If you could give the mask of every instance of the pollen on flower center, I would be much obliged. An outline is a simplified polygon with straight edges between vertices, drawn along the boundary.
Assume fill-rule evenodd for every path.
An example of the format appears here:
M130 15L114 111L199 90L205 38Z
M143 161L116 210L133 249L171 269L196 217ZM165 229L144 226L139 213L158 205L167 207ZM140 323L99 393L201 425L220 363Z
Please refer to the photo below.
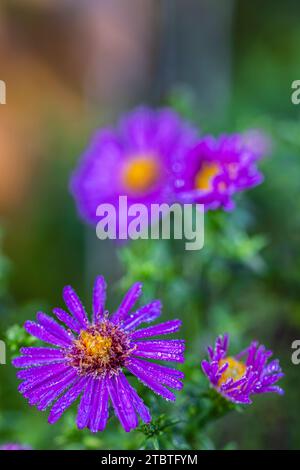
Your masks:
M214 177L218 174L219 170L219 169L218 165L205 163L206 164L203 164L201 168L196 175L195 180L195 185L196 189L203 190L210 190L211 188L211 184Z
M218 386L222 385L224 383L230 378L231 378L235 381L241 379L244 375L246 371L247 368L245 364L239 361L232 357L228 357L219 361L219 367L221 367L225 364L227 363L228 364L228 368L224 371L220 379L219 378Z
M107 373L111 375L118 373L125 364L127 359L133 351L128 334L127 334L117 326L106 320L102 322L91 326L85 330L81 331L80 335L73 343L72 347L66 352L66 356L71 366L78 370L79 375L103 376Z
M105 337L100 334L93 335L93 334L86 331L83 331L80 336L81 345L84 348L87 355L94 356L104 359L109 357L110 350L112 343L112 338L108 337Z
M159 166L157 161L155 157L151 156L145 156L141 155L133 158L128 162L123 171L123 182L126 188L131 191L137 193L145 192L153 187L157 181L159 176Z

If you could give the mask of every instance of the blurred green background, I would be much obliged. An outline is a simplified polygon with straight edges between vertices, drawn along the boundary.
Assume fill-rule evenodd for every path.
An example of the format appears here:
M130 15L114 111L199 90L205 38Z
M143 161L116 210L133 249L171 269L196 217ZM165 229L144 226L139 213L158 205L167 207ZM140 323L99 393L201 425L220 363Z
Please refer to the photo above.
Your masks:
M124 288L133 280L142 279L146 284L146 297L161 296L166 317L180 316L185 323L183 335L188 341L188 356L194 356L196 367L205 354L205 348L217 334L227 331L231 334L233 350L238 350L254 338L259 339L279 357L286 375L282 383L286 396L261 396L241 414L234 413L212 425L205 436L195 436L195 448L300 449L299 400L300 368L291 363L291 343L300 336L300 109L291 103L291 83L300 77L300 5L298 1L262 1L140 0L55 2L32 0L0 2L0 79L7 81L7 105L0 107L0 186L1 240L0 276L0 337L13 345L23 340L19 327L27 319L33 319L38 308L50 312L53 307L62 305L61 292L64 285L71 283L89 308L92 280L96 274L104 274L109 280L109 308L113 308L120 299ZM137 244L118 250L112 243L98 242L94 229L85 226L79 219L68 189L69 176L95 127L114 120L123 111L141 102L156 105L172 105L206 132L214 133L261 128L272 138L273 153L261 163L266 180L263 185L237 199L237 210L230 214L206 214L206 244L202 251L193 255L185 253L181 244ZM138 448L144 439L138 430L128 436L112 422L105 433L95 436L74 431L72 411L59 423L49 427L45 414L30 408L17 391L17 381L10 360L15 351L10 349L6 366L0 366L0 442L19 441L38 449L73 448ZM149 395L154 407L169 414L173 406ZM173 442L173 446L180 448L185 443Z

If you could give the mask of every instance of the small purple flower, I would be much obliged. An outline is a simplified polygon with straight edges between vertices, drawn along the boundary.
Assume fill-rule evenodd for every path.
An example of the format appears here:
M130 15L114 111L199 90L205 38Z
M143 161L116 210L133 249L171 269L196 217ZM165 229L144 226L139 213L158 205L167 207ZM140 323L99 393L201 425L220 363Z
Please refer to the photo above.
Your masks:
M31 450L33 450L28 446L23 445L16 443L7 443L0 446L0 450L13 451Z
M175 185L178 197L183 202L194 202L205 205L205 210L212 210L220 208L227 210L232 210L235 206L232 198L235 193L251 188L259 184L263 181L263 177L257 168L257 161L261 156L262 145L256 148L254 139L245 134L235 134L233 135L223 135L218 138L207 136L203 137L190 151L182 165L181 170L175 181Z
M53 313L66 328L49 316L41 312L37 313L37 323L28 320L24 326L28 333L55 347L26 347L21 349L22 356L13 360L14 367L23 369L16 374L23 381L18 388L31 405L36 405L39 410L44 410L52 405L48 422L55 423L72 403L81 396L77 417L77 425L80 430L87 427L93 432L103 431L106 426L109 410L109 401L111 401L116 415L127 432L138 426L138 414L144 422L149 423L151 419L149 411L122 371L126 369L157 394L168 400L175 400L175 396L169 389L181 390L182 386L183 373L175 369L148 361L155 360L183 363L185 346L184 341L175 339L165 340L151 338L176 332L180 329L181 321L173 320L146 328L136 329L143 323L150 323L161 315L161 303L157 299L131 313L132 309L142 292L142 286L139 282L132 286L115 312L110 316L105 309L106 285L103 277L99 276L96 280L93 295L93 318L90 322L83 306L75 291L69 285L63 289L63 298L70 313L60 308L54 308Z
M156 111L145 107L140 107L126 115L119 122L117 128L105 128L100 130L95 134L78 167L71 178L71 191L76 201L81 216L90 223L95 224L99 219L96 214L97 207L104 203L109 203L117 208L119 196L127 196L129 204L142 203L148 207L152 203L165 203L172 202L173 197L171 180L176 169L176 162L184 157L185 152L196 142L197 133L191 125L181 119L177 113L170 109L161 109Z
M229 343L229 336L226 335L217 337L214 350L212 347L208 347L209 361L205 360L202 361L202 369L215 389L226 398L235 403L248 404L252 403L251 399L252 395L270 392L274 392L280 394L284 393L282 389L274 384L284 376L281 370L278 360L273 360L268 363L269 358L273 355L272 351L266 350L264 346L255 341L245 350L240 353L235 357L227 355Z

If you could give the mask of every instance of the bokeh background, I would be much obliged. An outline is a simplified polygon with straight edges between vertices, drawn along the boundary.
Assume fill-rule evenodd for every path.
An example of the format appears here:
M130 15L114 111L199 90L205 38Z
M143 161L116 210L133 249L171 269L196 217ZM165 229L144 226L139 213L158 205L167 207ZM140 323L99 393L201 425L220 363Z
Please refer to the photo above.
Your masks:
M17 391L15 372L9 363L22 333L18 327L28 318L33 319L36 310L61 305L61 289L70 282L88 305L93 277L100 272L110 280L111 308L120 298L120 288L141 272L147 252L142 248L117 254L114 244L98 241L94 230L80 221L68 189L69 176L94 129L104 124L114 122L119 114L138 104L171 105L206 132L215 133L257 128L263 129L272 138L272 153L261 165L266 177L265 184L240 198L233 214L209 215L206 247L198 255L184 258L181 271L172 272L173 263L182 248L174 246L165 271L157 270L154 291L161 293L167 315L179 314L187 322L183 334L189 341L189 352L200 362L205 353L205 347L219 332L230 331L235 348L256 337L274 350L286 374L283 384L285 397L261 396L243 414L233 414L211 426L205 438L196 440L195 448L300 449L300 368L291 363L291 343L300 336L300 109L291 103L291 83L300 77L300 3L296 0L279 1L207 0L2 0L0 7L0 78L7 84L7 104L0 107L0 219L1 235L0 280L0 338L11 344L6 366L0 366L0 442L19 441L38 449L75 448L137 448L142 440L138 432L127 437L112 424L102 436L78 435L73 426L71 413L53 427L47 425L46 415L29 408ZM191 285L198 289L198 297L190 298ZM213 224L219 236L209 234ZM162 255L158 246L156 255L159 263ZM156 259L152 251L147 261Z

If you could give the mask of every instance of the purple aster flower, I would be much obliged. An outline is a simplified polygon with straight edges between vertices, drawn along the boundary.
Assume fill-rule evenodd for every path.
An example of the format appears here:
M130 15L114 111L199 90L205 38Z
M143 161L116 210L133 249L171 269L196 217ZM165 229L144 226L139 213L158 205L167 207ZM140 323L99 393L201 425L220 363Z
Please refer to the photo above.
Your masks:
M170 109L161 109L156 111L145 107L141 107L124 116L115 128L105 128L100 130L95 134L78 167L71 178L71 191L76 201L80 213L85 220L91 223L95 223L100 219L96 215L96 209L100 204L109 203L117 207L119 196L127 196L128 204L142 203L148 207L152 203L164 203L171 202L173 198L171 181L173 174L177 167L176 163L196 141L197 133L191 125L181 119L177 113Z
M185 162L182 161L181 168L175 181L175 187L179 198L184 202L196 202L200 204L205 204L205 210L223 208L226 210L232 210L235 206L232 198L235 193L251 188L261 183L263 178L257 167L257 161L261 156L261 152L262 146L255 148L255 141L252 139L249 145L249 139L246 134L235 134L233 135L224 135L217 138L209 136L203 137L190 151L186 158Z
M7 443L1 446L0 445L0 450L13 451L31 450L32 449L28 446L23 445L16 443Z
M217 338L214 350L212 347L208 347L209 361L205 360L202 361L202 369L215 389L226 398L235 403L248 404L252 403L251 399L252 395L270 392L274 392L280 394L284 393L282 389L275 384L278 380L284 376L281 370L278 359L267 362L272 355L272 351L266 350L264 346L255 341L245 350L236 356L228 356L229 336L225 335Z
M44 410L52 405L48 422L55 423L72 403L81 396L77 417L77 425L79 429L87 427L93 432L104 431L108 417L110 400L119 420L127 433L138 426L138 414L143 422L149 423L151 419L149 411L124 374L125 368L154 392L168 400L175 400L175 396L169 389L181 390L182 386L183 372L147 360L157 360L183 363L184 341L173 339L152 339L158 336L172 334L180 329L181 321L173 320L150 327L137 329L143 323L150 323L161 315L161 302L156 300L131 313L132 309L142 292L142 286L139 282L132 286L116 311L110 316L105 309L106 285L103 277L99 276L96 280L93 295L93 316L90 322L83 306L75 291L69 285L63 289L63 297L69 313L61 308L54 308L53 313L64 326L41 311L37 315L37 322L27 321L24 326L27 332L44 342L55 347L25 347L21 349L22 356L13 360L14 367L23 369L16 375L23 381L18 388L31 405L36 405L39 410Z

